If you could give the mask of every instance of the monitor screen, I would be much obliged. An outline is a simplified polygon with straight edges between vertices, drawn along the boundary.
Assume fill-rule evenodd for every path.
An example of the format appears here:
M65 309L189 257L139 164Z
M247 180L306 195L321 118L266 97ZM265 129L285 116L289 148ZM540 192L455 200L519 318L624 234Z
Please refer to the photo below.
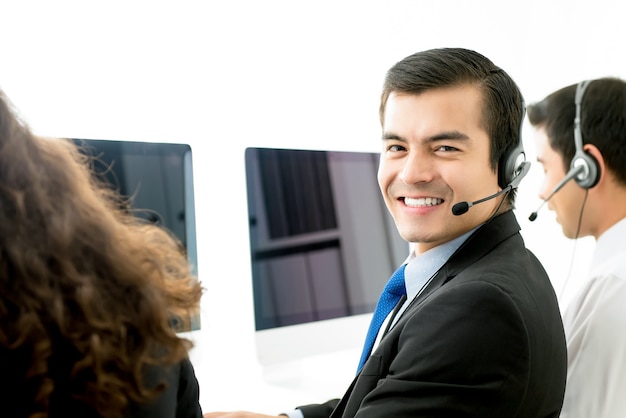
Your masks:
M408 255L408 245L399 235L383 201L376 179L379 153L340 151L246 148L245 158L253 296L258 354L262 364L283 361L287 358L360 345L363 341L370 315L389 276ZM313 345L313 329L323 333L320 347ZM291 347L288 352L276 349L284 341ZM347 318L362 317L358 326ZM301 336L302 327L308 327L303 342Z
M168 229L179 239L185 248L193 271L197 276L197 256L192 159L191 147L187 144L142 142L88 139L73 139L83 153L94 158L93 165L98 176L105 179L125 197L129 199L133 213L137 216ZM182 331L200 329L199 316L191 318L189 329L184 328L178 330Z

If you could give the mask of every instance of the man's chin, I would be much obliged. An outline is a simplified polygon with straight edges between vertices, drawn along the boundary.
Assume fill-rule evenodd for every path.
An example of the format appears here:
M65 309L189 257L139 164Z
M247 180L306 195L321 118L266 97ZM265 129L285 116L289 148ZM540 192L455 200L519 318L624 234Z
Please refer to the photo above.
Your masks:
M572 231L568 229L561 225L563 235L567 238L572 240L575 239L580 238L580 237L576 235L576 231Z

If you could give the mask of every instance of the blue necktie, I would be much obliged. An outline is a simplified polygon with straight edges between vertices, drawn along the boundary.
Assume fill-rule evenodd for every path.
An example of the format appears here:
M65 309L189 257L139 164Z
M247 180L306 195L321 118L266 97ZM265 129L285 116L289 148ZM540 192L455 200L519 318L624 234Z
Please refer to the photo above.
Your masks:
M379 330L385 319L397 304L403 295L406 295L404 272L406 264L402 264L392 275L386 285L380 297L373 315L367 334L357 372L358 373L369 356L371 352Z

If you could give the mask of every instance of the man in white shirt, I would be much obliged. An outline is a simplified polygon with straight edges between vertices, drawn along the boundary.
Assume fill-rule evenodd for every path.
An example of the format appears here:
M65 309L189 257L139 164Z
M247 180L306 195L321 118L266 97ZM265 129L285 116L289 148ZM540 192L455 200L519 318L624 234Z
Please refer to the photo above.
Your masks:
M535 140L538 161L544 168L545 177L539 195L556 214L564 235L572 239L593 235L597 242L588 274L582 286L563 314L568 350L568 367L566 392L561 418L626 418L626 289L626 81L614 78L602 78L568 86L554 92L539 102L528 107L528 117L535 130Z

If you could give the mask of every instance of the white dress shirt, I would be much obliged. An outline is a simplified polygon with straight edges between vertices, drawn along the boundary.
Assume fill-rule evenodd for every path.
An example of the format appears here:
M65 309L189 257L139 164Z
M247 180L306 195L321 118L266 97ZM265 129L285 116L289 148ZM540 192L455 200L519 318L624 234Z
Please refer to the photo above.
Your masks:
M563 318L568 350L568 367L565 397L561 418L626 418L626 217L614 225L598 238L592 259L589 273L584 283L565 311Z

